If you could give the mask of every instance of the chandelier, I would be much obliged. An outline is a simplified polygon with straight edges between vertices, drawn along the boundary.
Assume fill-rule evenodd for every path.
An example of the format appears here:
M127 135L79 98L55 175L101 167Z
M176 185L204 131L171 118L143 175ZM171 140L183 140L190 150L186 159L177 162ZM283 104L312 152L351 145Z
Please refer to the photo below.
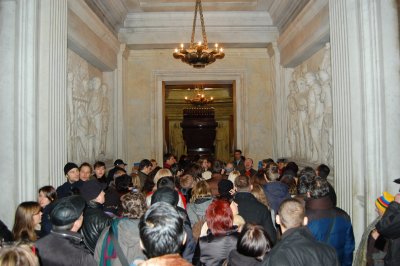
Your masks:
M194 88L194 97L190 98L189 99L186 95L185 98L184 98L186 102L192 104L196 106L202 106L213 102L214 100L214 98L213 97L209 97L209 98L205 96L204 89L201 85L199 88ZM189 88L188 90L190 90Z
M223 51L223 48L219 48L216 42L214 49L209 49L208 45L203 16L201 0L196 0L196 2L192 32L190 46L186 49L183 44L180 45L180 49L176 48L173 54L174 58L181 59L181 61L193 66L195 68L203 68L207 65L212 63L216 61L216 59L222 59L225 55ZM199 9L202 31L203 42L194 43L195 31L196 26L197 14Z

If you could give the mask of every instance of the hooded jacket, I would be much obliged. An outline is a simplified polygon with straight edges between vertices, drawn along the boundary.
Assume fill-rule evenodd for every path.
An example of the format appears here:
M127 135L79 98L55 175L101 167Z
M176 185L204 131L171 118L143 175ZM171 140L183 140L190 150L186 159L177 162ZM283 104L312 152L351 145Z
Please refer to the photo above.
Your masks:
M274 181L268 183L263 186L264 192L268 200L269 205L277 214L280 205L282 201L291 197L289 191L288 186L285 184L279 181Z
M196 199L194 203L189 203L187 206L187 213L189 217L192 226L198 221L203 218L205 217L205 213L208 207L212 201L212 197L204 197Z

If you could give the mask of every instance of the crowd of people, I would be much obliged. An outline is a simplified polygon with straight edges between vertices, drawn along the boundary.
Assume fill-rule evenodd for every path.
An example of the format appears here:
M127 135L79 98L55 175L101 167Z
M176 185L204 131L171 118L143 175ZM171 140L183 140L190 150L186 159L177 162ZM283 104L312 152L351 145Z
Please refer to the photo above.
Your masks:
M254 169L253 160L244 156L240 150L235 150L233 160L227 163L208 157L194 157L182 156L178 162L173 154L164 154L162 167L154 160L143 159L129 174L126 169L127 164L121 159L117 159L107 174L106 163L99 161L92 164L85 162L79 166L69 161L64 167L66 182L57 188L50 185L39 188L37 201L21 202L16 210L14 225L11 231L0 221L1 244L0 255L0 265L213 265L353 265L397 265L400 261L400 194L395 196L385 192L375 202L379 215L376 220L367 227L354 257L355 242L351 220L348 214L337 206L336 192L327 179L331 169L322 163L315 169L308 167L299 168L295 162L288 162L284 159L266 159L260 162L258 169Z

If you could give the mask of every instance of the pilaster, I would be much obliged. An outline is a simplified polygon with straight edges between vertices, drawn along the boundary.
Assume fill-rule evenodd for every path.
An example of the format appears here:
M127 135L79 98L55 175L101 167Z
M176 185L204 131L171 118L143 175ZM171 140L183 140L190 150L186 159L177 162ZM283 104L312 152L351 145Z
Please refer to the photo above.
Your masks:
M67 77L67 0L41 0L40 16L39 63L37 69L39 78L38 83L38 101L36 122L38 126L37 146L38 164L39 168L38 175L40 186L50 184L56 187L65 181L63 170L67 157L66 133L67 129Z

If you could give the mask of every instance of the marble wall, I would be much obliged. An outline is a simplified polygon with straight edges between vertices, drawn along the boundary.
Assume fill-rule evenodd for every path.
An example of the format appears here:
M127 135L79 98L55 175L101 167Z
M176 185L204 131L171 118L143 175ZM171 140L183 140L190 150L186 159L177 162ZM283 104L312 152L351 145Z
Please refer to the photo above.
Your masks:
M244 151L245 155L251 157L256 161L272 155L273 139L269 136L273 136L272 103L274 94L270 85L270 59L266 49L227 49L225 58L203 69L195 69L172 57L172 50L149 50L131 51L127 63L126 87L124 91L124 124L126 128L124 141L127 146L127 160L138 161L144 158L150 158L162 159L163 147L164 140L162 135L163 129L163 83L177 81L194 82L209 81L207 82L230 81L235 83L234 93L236 97L235 110L236 146Z

